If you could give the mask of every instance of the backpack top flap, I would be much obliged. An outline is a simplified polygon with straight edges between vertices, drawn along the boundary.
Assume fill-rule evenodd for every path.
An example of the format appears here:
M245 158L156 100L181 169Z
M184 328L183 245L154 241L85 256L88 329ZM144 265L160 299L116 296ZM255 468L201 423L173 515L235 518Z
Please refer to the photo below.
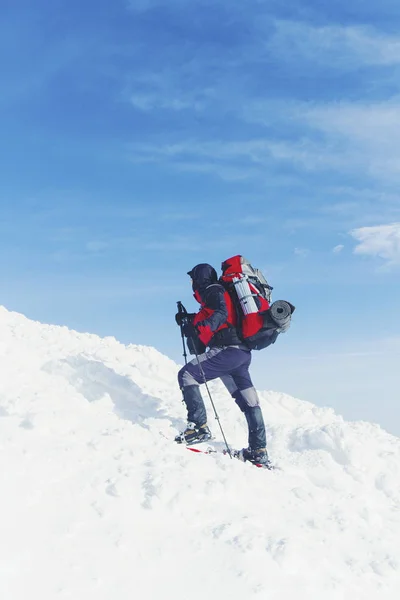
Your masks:
M274 289L268 283L261 271L253 267L249 261L244 257L239 254L224 261L221 266L222 272L221 280L226 283L232 283L234 278L239 278L244 277L255 287L257 292L271 304L271 291Z

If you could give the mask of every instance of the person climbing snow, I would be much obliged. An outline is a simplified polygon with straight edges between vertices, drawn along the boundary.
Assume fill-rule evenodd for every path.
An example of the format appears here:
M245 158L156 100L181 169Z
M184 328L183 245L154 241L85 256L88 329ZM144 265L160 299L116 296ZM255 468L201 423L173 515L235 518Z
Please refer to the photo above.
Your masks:
M216 270L209 264L203 263L195 266L188 274L191 278L194 297L202 306L196 314L178 312L175 318L177 323L182 329L185 336L200 342L200 352L198 347L196 357L178 372L178 381L187 410L187 428L175 438L175 442L188 444L210 440L212 436L207 421L206 409L199 387L201 383L220 378L246 418L248 429L248 448L243 449L243 458L252 462L266 467L270 466L266 445L266 432L258 395L253 385L249 372L251 361L251 350L241 341L236 325L236 314L230 295L218 281Z

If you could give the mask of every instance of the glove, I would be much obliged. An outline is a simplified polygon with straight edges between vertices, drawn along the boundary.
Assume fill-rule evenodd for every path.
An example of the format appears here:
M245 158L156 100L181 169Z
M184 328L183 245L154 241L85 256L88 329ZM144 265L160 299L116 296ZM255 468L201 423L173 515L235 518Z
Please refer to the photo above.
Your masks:
M175 316L175 320L178 326L180 327L186 323L190 323L192 322L195 315L195 313L191 313L178 312Z
M183 323L187 316L186 314L182 312L178 312L175 316L175 320L178 326L181 327Z

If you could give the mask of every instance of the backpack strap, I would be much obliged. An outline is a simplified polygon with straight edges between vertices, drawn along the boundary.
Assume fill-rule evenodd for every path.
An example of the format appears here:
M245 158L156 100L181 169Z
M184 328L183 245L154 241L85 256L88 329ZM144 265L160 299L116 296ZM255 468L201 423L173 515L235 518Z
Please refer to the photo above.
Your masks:
M216 286L223 287L222 284L218 283L213 283L215 284L211 284L204 289L209 289L211 287Z

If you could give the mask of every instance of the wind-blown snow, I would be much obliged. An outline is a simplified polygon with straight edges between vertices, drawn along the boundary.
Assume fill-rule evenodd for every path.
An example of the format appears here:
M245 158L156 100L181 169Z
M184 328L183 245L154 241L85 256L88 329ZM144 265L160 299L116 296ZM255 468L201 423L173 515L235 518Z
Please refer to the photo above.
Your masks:
M132 345L127 347L112 339L77 333L66 328L38 324L0 307L0 598L6 600L140 600L181 598L231 600L394 600L400 593L400 440L371 423L347 423L330 409L322 409L280 393L262 392L262 405L268 428L270 457L281 469L268 473L224 456L194 455L171 441L186 419L175 377L179 366L152 348ZM222 386L215 382L211 387L229 443L234 446L246 445L246 433L242 415ZM210 409L209 421L216 435L220 435Z

